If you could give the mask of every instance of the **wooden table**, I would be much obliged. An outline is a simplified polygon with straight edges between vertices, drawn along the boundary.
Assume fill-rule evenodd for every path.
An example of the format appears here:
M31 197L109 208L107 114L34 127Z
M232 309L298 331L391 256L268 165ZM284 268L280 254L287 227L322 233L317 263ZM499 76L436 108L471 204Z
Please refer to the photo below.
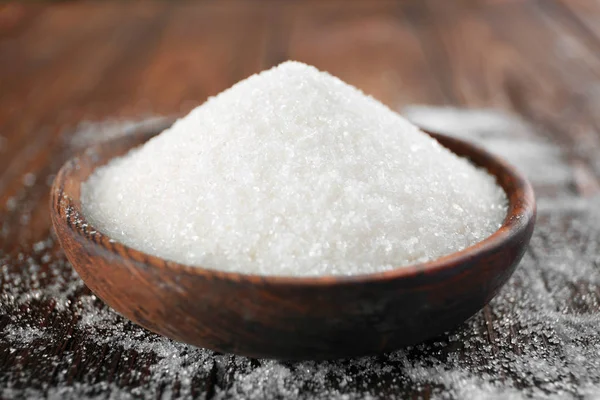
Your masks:
M216 2L180 3L77 3L0 6L0 398L44 397L65 398L195 398L344 398L482 398L494 395L596 398L600 395L600 83L600 2L591 0L485 1L438 1ZM104 307L75 276L51 233L48 205L49 185L60 164L86 144L118 132L124 122L156 115L182 114L240 79L287 59L297 59L331 72L399 111L403 109L421 122L448 126L454 116L469 118L474 139L505 154L531 174L541 209L529 252L506 288L479 314L452 332L412 348L370 358L324 363L282 363L218 354L169 341L135 326ZM522 118L498 117L496 110L477 114L426 108L405 108L410 103L496 109Z

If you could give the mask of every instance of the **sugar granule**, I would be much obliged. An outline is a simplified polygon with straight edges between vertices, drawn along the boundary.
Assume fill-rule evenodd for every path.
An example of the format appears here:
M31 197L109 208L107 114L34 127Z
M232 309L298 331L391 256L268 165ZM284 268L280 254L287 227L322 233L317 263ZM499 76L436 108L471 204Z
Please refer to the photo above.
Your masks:
M492 176L446 149L389 108L333 76L298 62L286 62L275 68L250 77L208 101L143 146L97 170L82 187L82 208L92 225L113 238L141 251L185 264L232 271L270 275L346 275L379 272L403 265L430 260L465 248L486 238L500 226L506 214L506 196Z

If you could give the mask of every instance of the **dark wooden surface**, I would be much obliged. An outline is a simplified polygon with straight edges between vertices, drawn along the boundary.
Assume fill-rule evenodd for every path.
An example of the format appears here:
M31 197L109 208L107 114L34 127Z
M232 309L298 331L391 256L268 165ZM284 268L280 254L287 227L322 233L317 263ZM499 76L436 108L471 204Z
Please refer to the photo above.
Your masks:
M0 5L0 398L165 397L258 398L320 397L479 398L495 395L594 398L600 394L600 201L600 83L600 2L589 0L403 1L131 3L116 4L88 3ZM172 342L137 328L104 307L77 279L50 231L49 184L61 164L82 145L110 131L107 121L184 113L236 81L286 59L298 59L335 74L398 110L415 103L474 108L492 108L520 116L528 128L481 130L475 139L497 144L500 131L511 140L502 142L513 154L532 149L514 160L531 173L541 212L529 252L505 289L481 313L457 330L419 346L378 357L331 363L277 363L218 354Z

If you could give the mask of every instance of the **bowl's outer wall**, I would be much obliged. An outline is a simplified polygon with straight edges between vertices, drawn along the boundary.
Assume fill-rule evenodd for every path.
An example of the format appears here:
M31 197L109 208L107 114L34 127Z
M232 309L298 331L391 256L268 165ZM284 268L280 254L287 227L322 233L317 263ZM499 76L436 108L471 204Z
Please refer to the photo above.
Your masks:
M138 133L101 146L66 164L57 177L52 193L52 218L57 235L68 258L88 287L108 305L139 325L173 339L222 352L229 352L248 356L287 359L321 359L357 356L388 351L438 335L460 324L484 306L510 277L521 258L532 233L535 219L535 203L528 183L491 169L512 200L519 198L516 224L501 245L471 252L441 268L415 267L414 273L382 279L323 278L324 284L300 284L289 281L216 272L166 262L125 247L83 225L79 202L80 184L99 165L164 129L160 128ZM435 135L443 144L459 154L465 155L464 142ZM490 161L468 154L474 163L484 165Z

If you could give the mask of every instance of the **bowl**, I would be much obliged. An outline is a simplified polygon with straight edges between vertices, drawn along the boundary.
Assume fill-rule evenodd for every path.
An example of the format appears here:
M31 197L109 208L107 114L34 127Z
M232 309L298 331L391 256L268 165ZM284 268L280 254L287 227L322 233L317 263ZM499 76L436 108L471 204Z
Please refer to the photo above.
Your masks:
M143 127L122 136L89 148L66 163L57 175L51 190L51 216L56 234L70 262L91 291L120 314L145 328L178 341L218 351L253 357L284 359L331 359L381 353L426 340L458 326L487 304L510 277L525 251L533 231L536 209L533 190L525 177L503 160L465 141L435 133L427 132L453 152L488 170L503 188L509 200L508 212L501 228L485 240L463 250L432 261L369 275L308 277L261 276L219 271L183 265L146 254L114 241L91 226L81 211L80 186L97 167L141 144L170 126L173 120Z

